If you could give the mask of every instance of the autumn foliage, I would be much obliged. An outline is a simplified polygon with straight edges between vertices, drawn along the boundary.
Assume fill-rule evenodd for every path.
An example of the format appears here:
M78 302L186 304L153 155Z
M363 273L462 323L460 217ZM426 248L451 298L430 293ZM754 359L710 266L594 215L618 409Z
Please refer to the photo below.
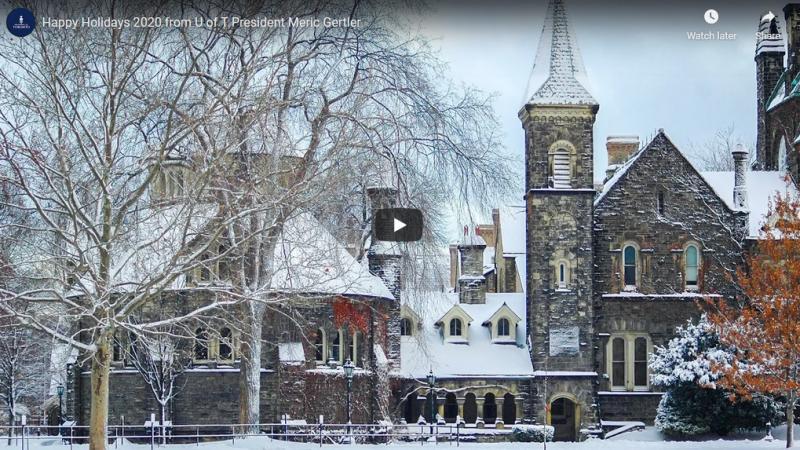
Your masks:
M715 367L723 374L719 384L746 399L757 393L777 396L787 400L786 415L788 424L793 423L793 413L800 386L800 199L778 195L770 208L769 220L757 245L747 257L745 266L737 271L737 280L745 297L738 304L709 303L709 321L715 326L722 342L736 349L733 362ZM791 425L787 433L787 447L794 445Z
M345 297L337 297L333 302L333 319L334 323L337 327L341 327L347 325L363 333L367 332L369 320L369 309L367 305L355 302Z

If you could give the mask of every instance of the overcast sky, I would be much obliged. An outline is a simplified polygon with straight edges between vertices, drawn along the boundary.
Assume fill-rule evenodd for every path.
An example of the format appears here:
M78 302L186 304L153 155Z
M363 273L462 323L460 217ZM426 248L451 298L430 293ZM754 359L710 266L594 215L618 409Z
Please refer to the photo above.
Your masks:
M605 138L610 134L636 134L644 141L662 127L683 151L710 140L716 132L732 125L745 144L750 146L755 144L755 34L760 16L769 9L782 18L783 2L703 2L645 1L622 5L575 0L567 0L566 7L580 47L591 85L589 89L600 105L595 128L595 179L602 179L606 165ZM465 5L461 2L434 5L435 10L421 18L423 32L436 38L443 59L449 63L452 78L496 95L495 107L502 124L505 147L522 162L524 149L523 134L517 113L524 100L524 92L533 63L546 8L546 1L540 0L523 5L519 2L490 2L491 6ZM687 39L687 31L715 31L735 33L736 39L728 41L694 41ZM707 25L702 16L708 8L716 8L721 19L714 25Z

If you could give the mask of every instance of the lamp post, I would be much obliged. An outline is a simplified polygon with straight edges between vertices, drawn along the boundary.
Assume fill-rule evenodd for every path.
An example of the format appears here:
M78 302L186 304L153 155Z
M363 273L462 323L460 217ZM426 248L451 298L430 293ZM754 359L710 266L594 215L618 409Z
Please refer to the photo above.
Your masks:
M435 408L435 395L436 395L434 390L436 378L431 369L427 377L427 381L429 386L430 406L431 415L430 416L430 425L431 435L434 431L434 424L436 415Z
M63 422L62 415L62 400L65 389L63 385L59 383L57 387L57 394L59 399L58 418L58 423L59 427Z
M350 435L351 413L351 408L352 386L353 375L355 367L349 358L345 362L343 366L344 371L346 379L347 393L346 405L347 415L347 430L348 436Z

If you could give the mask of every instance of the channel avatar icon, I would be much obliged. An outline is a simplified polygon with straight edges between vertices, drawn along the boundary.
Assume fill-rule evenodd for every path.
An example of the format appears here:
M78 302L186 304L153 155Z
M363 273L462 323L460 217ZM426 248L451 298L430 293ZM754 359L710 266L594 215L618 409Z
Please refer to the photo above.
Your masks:
M35 28L36 22L35 18L32 12L25 8L16 8L9 13L6 20L7 28L12 35L19 37L24 37L32 33Z

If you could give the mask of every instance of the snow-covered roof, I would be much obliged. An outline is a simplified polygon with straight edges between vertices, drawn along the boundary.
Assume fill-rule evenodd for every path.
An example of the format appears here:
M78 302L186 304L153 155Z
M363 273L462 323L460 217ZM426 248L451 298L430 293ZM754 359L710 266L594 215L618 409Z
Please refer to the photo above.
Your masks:
M421 328L414 330L415 335L401 337L401 375L414 378L424 378L431 369L438 378L493 377L501 378L526 377L534 375L526 338L526 305L524 293L486 293L486 304L459 304L457 293L427 293L404 292L401 297L403 302L422 319ZM474 321L466 327L468 334L468 343L464 344L445 342L440 329L433 324L456 305L463 309ZM516 328L516 343L493 343L489 327L480 325L489 319L505 304L521 319Z
M604 183L602 191L595 197L594 204L596 207L607 194L626 173L639 157L643 154L646 147L642 147L636 152L624 163L618 167L611 178Z
M768 52L774 52L785 53L780 21L771 11L761 17L757 36L756 49L756 55Z
M597 102L588 91L588 81L578 46L568 20L563 0L550 0L548 7L533 69L526 94L527 104L550 105L597 105Z
M370 296L391 299L395 299L382 280L371 274L366 266L355 259L337 239L321 224L311 214L303 213L288 219L275 249L274 270L271 287L277 291L311 293Z
M503 256L513 256L526 254L526 211L525 206L513 206L500 209L500 222L503 251Z
M748 171L746 175L746 182L748 202L750 214L749 219L749 237L758 237L762 226L766 223L770 201L778 191L783 195L790 193L797 197L798 191L794 185L785 183L785 173L778 171ZM733 197L734 181L734 172L702 172L701 174L716 193L730 208L734 209Z

